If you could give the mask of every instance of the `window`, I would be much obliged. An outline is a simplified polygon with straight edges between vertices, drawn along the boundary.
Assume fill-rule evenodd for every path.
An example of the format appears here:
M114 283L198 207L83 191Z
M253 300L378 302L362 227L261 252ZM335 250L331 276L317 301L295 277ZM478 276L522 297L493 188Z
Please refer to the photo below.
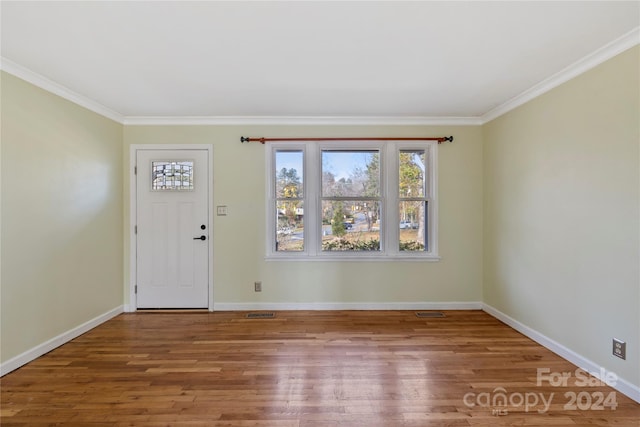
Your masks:
M426 149L414 150L400 150L398 158L398 192L399 200L398 211L400 219L399 226L399 251L428 251L428 210L429 198L427 197L426 176L428 172Z
M437 260L436 142L345 142L269 143L267 159L268 222L267 227L267 259L329 260L398 259Z
M321 251L380 251L380 204L381 200L380 179L380 152L376 150L321 150L321 166L322 172L321 191L322 235Z
M289 252L289 251L298 252L304 250L304 168L303 164L304 152L300 150L277 150L275 154L275 180L276 238L275 244L276 251Z

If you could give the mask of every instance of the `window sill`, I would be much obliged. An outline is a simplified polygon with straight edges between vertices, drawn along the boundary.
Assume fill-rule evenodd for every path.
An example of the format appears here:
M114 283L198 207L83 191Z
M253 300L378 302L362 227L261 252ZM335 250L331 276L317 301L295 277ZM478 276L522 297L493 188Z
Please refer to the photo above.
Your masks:
M358 255L338 253L334 255L326 255L310 256L299 254L289 254L267 255L264 259L269 262L273 261L300 262L439 262L442 257L433 254L425 255Z

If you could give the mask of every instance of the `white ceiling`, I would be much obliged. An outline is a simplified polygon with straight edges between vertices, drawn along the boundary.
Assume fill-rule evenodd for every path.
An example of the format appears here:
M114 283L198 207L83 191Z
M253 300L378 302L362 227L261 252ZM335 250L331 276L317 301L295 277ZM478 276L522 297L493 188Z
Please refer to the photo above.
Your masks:
M42 78L82 100L127 121L143 117L169 118L202 117L307 117L482 118L505 105L571 66L621 40L636 45L640 20L640 1L502 2L302 2L17 2L1 1L1 48L3 70Z

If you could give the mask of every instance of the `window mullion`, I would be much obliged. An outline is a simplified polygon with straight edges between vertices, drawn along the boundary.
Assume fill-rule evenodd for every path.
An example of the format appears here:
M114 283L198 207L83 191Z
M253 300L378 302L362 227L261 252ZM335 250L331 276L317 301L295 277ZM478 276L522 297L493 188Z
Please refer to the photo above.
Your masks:
M399 214L398 212L399 198L398 190L399 186L399 173L398 160L399 152L397 144L391 143L386 146L385 159L385 180L386 184L385 205L385 222L384 226L385 244L385 253L389 256L396 256L398 252L399 230Z
M319 162L318 147L316 144L307 144L305 152L305 164L306 176L308 183L307 191L305 194L305 204L308 205L308 212L305 212L305 220L307 221L305 229L307 242L308 244L306 248L307 254L314 257L318 255L319 249L321 242L321 217L319 214L319 200L321 189L321 170Z

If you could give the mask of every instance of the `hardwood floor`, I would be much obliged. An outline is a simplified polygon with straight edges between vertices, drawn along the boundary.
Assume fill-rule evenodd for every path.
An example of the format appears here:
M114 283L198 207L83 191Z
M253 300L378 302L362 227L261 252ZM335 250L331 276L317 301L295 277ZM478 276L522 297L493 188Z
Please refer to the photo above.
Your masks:
M241 312L189 313L145 313L123 314L2 378L0 420L1 426L275 426L279 427L372 426L505 426L510 425L601 426L610 425L639 427L640 405L607 386L579 386L584 379L576 367L481 311L447 311L444 318L418 318L413 311L363 311L301 312L277 312L275 319L248 319ZM546 379L564 371L569 375L566 386L554 386ZM536 369L548 369L539 386ZM506 397L506 407L499 399Z

